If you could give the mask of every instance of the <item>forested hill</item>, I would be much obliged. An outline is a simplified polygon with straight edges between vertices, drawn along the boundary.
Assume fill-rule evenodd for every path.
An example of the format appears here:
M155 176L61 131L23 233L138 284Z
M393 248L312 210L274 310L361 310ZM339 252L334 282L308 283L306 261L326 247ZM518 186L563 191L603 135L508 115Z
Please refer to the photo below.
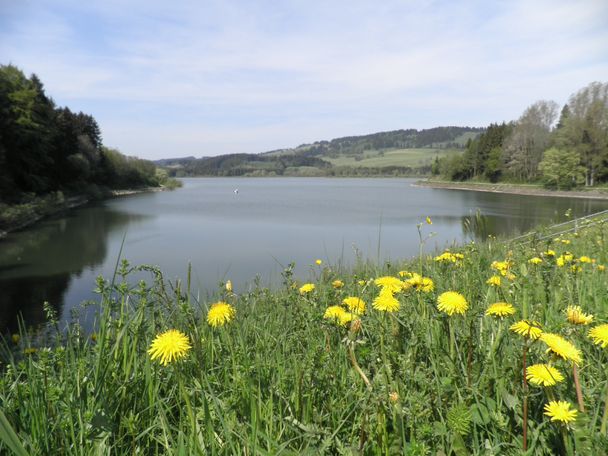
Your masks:
M433 164L438 158L460 153L470 140L474 139L485 130L481 128L457 127L450 126L421 130L411 129L382 132L360 136L353 136L301 145L295 148L275 150L258 154L230 154L214 157L170 159L156 161L159 166L165 166L173 175L184 176L208 175L215 176L232 176L305 175L416 175L429 174Z
M154 162L126 156L115 150L103 146L100 128L93 116L80 112L76 113L65 107L58 107L45 91L43 84L35 74L27 78L22 71L11 65L0 65L0 208L3 203L12 205L30 201L34 198L56 192L62 192L94 195L103 193L104 189L128 188L158 186L167 174L158 174Z

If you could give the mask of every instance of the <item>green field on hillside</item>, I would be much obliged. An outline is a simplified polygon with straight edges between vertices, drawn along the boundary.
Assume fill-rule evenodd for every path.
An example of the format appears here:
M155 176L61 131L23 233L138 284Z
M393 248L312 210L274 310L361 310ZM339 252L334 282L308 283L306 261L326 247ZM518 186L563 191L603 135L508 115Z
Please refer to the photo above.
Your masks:
M437 157L441 157L449 155L462 153L462 151L457 149L447 149L414 148L410 149L398 149L381 151L377 150L366 151L361 155L341 155L335 158L327 157L321 157L335 166L368 167L405 166L414 168L430 165Z

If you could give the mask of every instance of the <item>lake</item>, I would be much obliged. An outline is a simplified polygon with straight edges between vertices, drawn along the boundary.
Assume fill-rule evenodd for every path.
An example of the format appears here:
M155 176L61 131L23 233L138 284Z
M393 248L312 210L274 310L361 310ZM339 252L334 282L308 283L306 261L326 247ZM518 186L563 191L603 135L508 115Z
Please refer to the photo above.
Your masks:
M438 233L427 242L426 252L471 239L479 240L491 235L516 235L537 225L565 220L565 211L571 208L573 216L581 216L608 208L608 201L598 200L514 195L414 187L415 179L311 178L183 178L184 187L172 192L147 193L108 200L76 209L62 216L46 220L30 228L11 234L0 242L0 330L15 330L19 311L29 325L45 321L41 303L47 301L58 310L62 321L70 320L71 311L83 300L94 299L95 279L99 274L111 279L122 245L122 257L134 264L159 265L167 279L186 278L189 262L192 266L192 285L203 299L212 294L220 282L230 279L239 293L258 276L263 285L272 285L279 281L281 272L291 261L296 263L296 276L306 280L317 257L330 265L352 264L357 256L376 261L403 259L417 254L419 243L416 225L430 215L433 225L423 225L424 233ZM477 210L483 215L481 224L475 223Z

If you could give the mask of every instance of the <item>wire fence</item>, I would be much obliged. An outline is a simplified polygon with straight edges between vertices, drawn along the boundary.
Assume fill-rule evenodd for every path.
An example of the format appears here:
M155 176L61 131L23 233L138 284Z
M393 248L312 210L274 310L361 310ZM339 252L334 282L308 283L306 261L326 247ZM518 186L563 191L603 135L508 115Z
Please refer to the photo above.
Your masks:
M608 222L608 210L598 212L588 215L547 227L545 230L539 231L535 231L510 239L508 243L520 244L524 244L536 241L542 241L553 237L560 236L564 234L578 231L578 229Z

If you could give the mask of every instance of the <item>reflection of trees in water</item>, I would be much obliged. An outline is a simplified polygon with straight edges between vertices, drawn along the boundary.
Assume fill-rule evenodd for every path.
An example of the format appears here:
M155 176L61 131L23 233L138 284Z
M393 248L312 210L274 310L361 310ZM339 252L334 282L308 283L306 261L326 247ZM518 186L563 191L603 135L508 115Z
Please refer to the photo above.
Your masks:
M461 224L464 236L479 241L486 239L489 235L498 236L513 236L527 232L544 225L562 222L567 220L566 211L571 210L571 216L575 218L606 209L606 202L594 200L558 198L533 198L520 200L519 204L513 207L508 215L483 214L479 210L474 214L461 217Z
M44 321L43 302L47 301L59 311L72 276L81 274L84 268L99 266L107 257L107 242L111 231L122 230L130 223L147 217L109 210L103 207L91 207L72 212L59 219L49 220L31 229L12 234L0 244L0 331L7 328L14 330L17 326L17 314L21 312L27 325L35 325Z

